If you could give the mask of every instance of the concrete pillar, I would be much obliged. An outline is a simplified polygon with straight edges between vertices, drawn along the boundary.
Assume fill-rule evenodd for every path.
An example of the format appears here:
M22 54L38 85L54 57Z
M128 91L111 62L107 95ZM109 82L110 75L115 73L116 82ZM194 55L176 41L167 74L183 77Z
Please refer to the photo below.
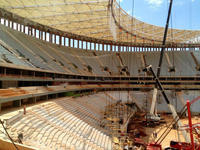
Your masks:
M28 35L31 35L31 30L29 26L28 29Z
M118 46L118 52L121 52L121 46Z
M92 43L90 41L90 50L92 50Z
M43 40L43 31L41 31L41 40Z
M66 37L62 37L64 38L64 46L66 46Z
M44 40L47 41L46 32L44 32Z
M34 36L36 39L36 27L34 30Z
M22 32L22 25L20 23L20 32Z
M62 45L62 36L59 36L59 45Z
M96 43L94 43L94 49L96 52Z
M81 45L82 43L81 47L83 50L83 41L81 41Z
M24 24L23 28L24 26L23 31L24 34L25 32L25 30L26 26Z
M8 26L10 29L10 20L8 20Z
M56 39L57 35L55 33L54 35L54 41L55 45L56 43L57 37Z
M52 35L53 34L49 33L49 42L52 43Z
M13 20L11 23L11 26L12 30L14 25L13 24Z
M18 25L20 24L16 23L16 29L18 32Z
M31 36L33 36L33 29L34 28L30 27L31 32Z
M39 29L39 39L41 39L41 31Z
M71 47L71 39L69 37L69 47Z
M4 19L4 24L6 27L6 19Z
M77 42L77 47L80 48L79 41L80 40L77 40L78 44Z

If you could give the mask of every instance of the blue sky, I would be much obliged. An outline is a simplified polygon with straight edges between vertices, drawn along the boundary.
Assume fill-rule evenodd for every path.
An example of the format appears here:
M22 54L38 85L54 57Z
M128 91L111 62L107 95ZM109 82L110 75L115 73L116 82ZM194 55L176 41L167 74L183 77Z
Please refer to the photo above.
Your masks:
M165 26L169 4L169 0L124 0L120 0L120 4L123 9L127 11L131 16L132 12L132 7L133 1L134 1L135 7L133 8L135 8L133 12L135 17L145 22L156 25L161 26ZM172 17L172 27L174 28L185 29L200 30L200 0L173 0ZM170 20L170 26L168 27L171 27L171 22Z

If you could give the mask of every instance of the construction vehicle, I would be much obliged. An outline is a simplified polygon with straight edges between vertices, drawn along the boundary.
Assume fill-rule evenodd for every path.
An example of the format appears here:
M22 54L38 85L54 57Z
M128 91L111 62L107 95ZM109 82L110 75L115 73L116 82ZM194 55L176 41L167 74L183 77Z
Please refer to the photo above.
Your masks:
M199 143L195 143L194 140L193 133L193 129L198 128L200 128L200 124L199 123L195 124L192 124L190 108L191 105L197 101L200 100L200 96L191 101L192 102L187 101L187 105L184 106L181 111L181 116L180 114L179 120L185 113L187 109L188 117L188 119L189 125L185 126L182 127L182 130L189 130L190 134L190 141L192 142L187 142L171 141L170 143L170 147L165 148L165 150L200 150L200 145ZM147 149L150 150L162 150L161 142L162 142L171 130L174 127L172 126L178 122L177 118L175 118L170 124L168 127L158 139L156 142L149 143L147 146ZM199 132L195 132L197 135L197 137L200 137Z

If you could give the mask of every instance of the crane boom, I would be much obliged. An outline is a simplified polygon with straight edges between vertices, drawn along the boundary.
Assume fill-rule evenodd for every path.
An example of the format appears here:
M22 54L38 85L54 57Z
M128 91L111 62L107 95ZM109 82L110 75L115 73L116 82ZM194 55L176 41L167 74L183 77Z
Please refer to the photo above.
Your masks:
M157 70L157 77L161 76L160 75L160 73L162 62L165 49L165 47L167 36L168 29L170 17L171 16L171 12L173 0L170 0L170 6L169 7L167 20L165 28L163 40L162 45L162 49L161 50L159 62Z
M172 115L175 120L176 121L177 121L178 126L182 126L181 121L180 123L178 115L174 107L170 102L165 92L165 91L160 82L159 79L154 72L151 65L150 64L147 68L146 66L146 70L151 72L153 76L155 81L156 81L156 83L164 98L164 99L166 102L168 106L168 107L172 113ZM190 140L187 135L186 131L182 131L182 135L184 136L186 142L190 142Z
M167 36L168 29L170 17L171 16L171 12L173 1L174 0L170 0L170 3L168 13L166 24L164 34L162 45L162 47L160 55L159 62L157 70L157 76L159 79L162 64L164 52L165 51L165 47ZM151 106L150 113L152 116L157 115L153 113L156 111L155 110L155 106L157 97L157 91L156 84L153 92L153 97Z

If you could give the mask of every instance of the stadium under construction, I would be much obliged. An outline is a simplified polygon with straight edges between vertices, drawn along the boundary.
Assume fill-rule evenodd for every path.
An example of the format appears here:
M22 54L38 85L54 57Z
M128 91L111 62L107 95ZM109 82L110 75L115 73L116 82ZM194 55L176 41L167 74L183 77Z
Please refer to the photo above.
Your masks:
M173 4L173 0L170 0L167 14L166 27L161 27L143 22L130 15L120 7L120 2L113 0L13 0L0 0L0 150L41 150L45 149L52 150L128 150L139 149L158 150L165 149L200 150L200 48L200 30L186 30L169 28Z

